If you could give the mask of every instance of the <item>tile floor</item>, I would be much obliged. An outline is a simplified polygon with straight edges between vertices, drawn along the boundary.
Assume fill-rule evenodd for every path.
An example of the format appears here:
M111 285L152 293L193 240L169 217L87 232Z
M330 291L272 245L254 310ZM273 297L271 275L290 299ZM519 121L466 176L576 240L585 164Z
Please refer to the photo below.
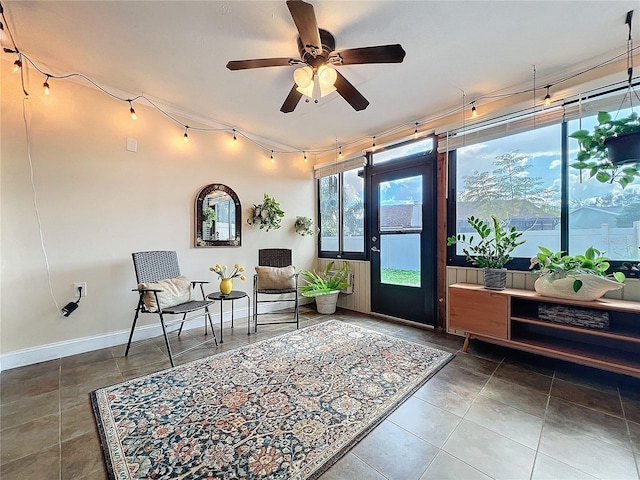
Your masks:
M335 318L457 353L455 358L321 477L325 480L344 479L392 479L403 480L446 479L639 479L640 451L640 380L508 350L473 340L467 353L461 353L462 338L420 329L342 310ZM4 480L46 480L50 479L99 480L106 477L102 453L88 396L90 390L169 367L162 338L137 346L126 359L121 346L5 371L0 376L0 477ZM182 363L289 331L292 325L261 327L257 335L246 336L244 319L232 330L226 325L223 346L210 345L192 351L177 359ZM202 332L198 329L186 332L174 344L177 351L199 342ZM303 327L328 319L304 307L301 315Z

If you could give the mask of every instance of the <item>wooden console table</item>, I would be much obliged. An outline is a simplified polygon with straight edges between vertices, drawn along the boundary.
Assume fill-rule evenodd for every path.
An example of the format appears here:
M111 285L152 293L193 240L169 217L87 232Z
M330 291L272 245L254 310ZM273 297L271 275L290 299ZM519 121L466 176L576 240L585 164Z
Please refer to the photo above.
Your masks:
M596 301L575 301L541 296L534 291L508 288L501 291L488 290L481 285L460 283L449 286L449 328L466 331L466 336L463 351L467 351L470 337L501 345L624 374L640 377L640 302L604 298ZM606 311L609 316L609 329L588 328L543 320L538 315L539 305L562 305Z

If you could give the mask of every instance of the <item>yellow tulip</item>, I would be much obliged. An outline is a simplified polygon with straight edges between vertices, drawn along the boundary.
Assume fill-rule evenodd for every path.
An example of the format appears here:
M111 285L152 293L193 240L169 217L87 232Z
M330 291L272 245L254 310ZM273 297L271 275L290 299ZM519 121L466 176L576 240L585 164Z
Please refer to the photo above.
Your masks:
M209 267L209 271L213 272L214 270L215 272L215 268L213 267Z
M238 269L239 268L239 264L237 262L234 266L234 268Z
M244 281L245 279L246 281L246 277L243 275L239 278Z
M245 268L244 267L240 267L239 270L240 272L244 272L245 270Z

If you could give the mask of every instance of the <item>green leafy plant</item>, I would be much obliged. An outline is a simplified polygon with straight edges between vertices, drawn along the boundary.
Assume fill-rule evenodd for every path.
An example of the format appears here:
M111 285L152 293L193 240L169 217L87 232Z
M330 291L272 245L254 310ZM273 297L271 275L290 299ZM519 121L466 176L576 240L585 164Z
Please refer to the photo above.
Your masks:
M460 234L447 238L447 245L450 246L459 243L465 245L463 252L469 262L479 267L501 269L512 258L510 254L514 249L523 244L526 240L520 240L523 232L517 232L515 226L508 229L503 229L496 215L491 215L491 224L473 216L468 217L467 221L479 235L479 240L473 234L467 238L467 234Z
M281 220L285 213L281 210L280 205L274 198L270 197L265 192L262 204L254 204L251 208L251 217L247 219L247 223L251 225L258 225L260 229L266 229L267 232L271 229L279 229L281 226Z
M203 210L203 214L204 216L207 220L206 221L208 226L211 227L213 223L216 219L217 217L216 212L213 208L209 207L205 207Z
M531 259L530 269L542 276L550 276L552 280L574 276L578 274L590 274L614 279L622 284L626 278L623 272L615 272L607 275L606 271L610 268L610 264L602 252L592 246L586 249L584 254L574 256L566 255L563 251L553 252L545 247L539 246L540 251L536 256ZM575 279L573 285L573 291L578 292L582 286L582 281Z
M302 295L306 297L313 297L340 290L351 285L346 281L349 271L347 262L343 263L342 267L331 274L334 262L332 261L327 264L322 273L318 274L316 271L302 271L301 274L306 284L301 289Z
M586 169L589 173L589 178L594 177L601 183L619 183L623 188L634 181L640 174L640 162L621 165L615 165L609 160L606 143L607 139L623 134L640 131L640 121L638 115L634 111L628 116L615 121L609 113L600 111L597 117L598 123L592 132L582 129L568 135L579 142L580 149L574 162L570 166L581 171Z
M308 217L302 216L297 216L294 226L296 232L302 236L308 236L306 235L312 236L317 232L317 228L314 224L312 219Z

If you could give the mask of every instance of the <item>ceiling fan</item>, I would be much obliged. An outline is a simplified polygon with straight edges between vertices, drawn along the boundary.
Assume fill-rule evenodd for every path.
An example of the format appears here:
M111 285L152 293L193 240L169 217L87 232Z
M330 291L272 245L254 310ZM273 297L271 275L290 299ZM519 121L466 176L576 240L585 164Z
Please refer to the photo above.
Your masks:
M238 70L278 66L300 66L294 73L295 82L280 110L284 113L291 113L295 108L304 94L310 98L322 96L336 90L356 111L365 110L370 103L352 84L333 67L343 65L378 63L402 63L406 53L400 44L356 48L336 51L334 37L330 32L318 28L313 6L301 0L288 0L286 2L299 34L297 42L301 59L289 58L273 58L230 61L226 65L229 70Z

